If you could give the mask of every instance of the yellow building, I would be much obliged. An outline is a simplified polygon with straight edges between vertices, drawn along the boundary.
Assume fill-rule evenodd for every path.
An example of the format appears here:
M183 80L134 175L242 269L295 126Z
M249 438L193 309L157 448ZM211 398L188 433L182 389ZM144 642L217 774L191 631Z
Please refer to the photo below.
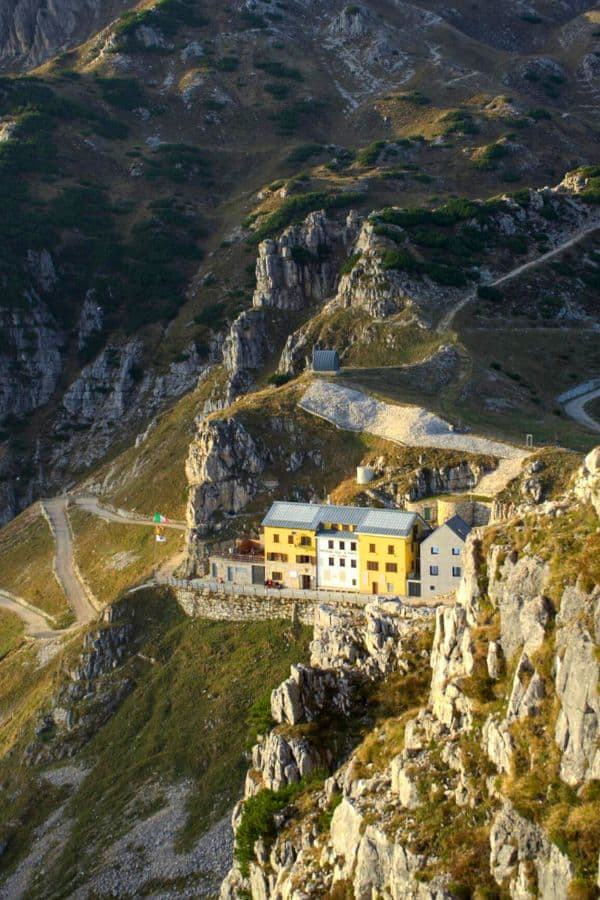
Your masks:
M419 515L405 511L368 509L363 511L365 516L356 531L359 544L359 569L360 585L359 589L362 593L398 595L405 596L409 593L407 579L418 577L419 565L419 544L429 530Z
M419 544L429 529L418 514L395 510L378 510L366 508L282 502L274 502L264 520L265 578L289 588L340 590L382 595L405 596L409 593L407 579L418 575Z

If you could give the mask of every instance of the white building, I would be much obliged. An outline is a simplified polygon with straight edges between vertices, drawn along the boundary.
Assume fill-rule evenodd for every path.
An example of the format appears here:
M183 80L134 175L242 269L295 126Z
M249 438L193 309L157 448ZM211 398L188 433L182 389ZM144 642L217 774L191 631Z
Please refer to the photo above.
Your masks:
M424 598L447 594L457 589L462 576L463 566L462 560L465 541L471 529L458 515L453 517L429 534L422 542L420 558L421 594Z
M316 539L317 547L317 583L319 588L350 591L359 589L358 539L355 533L348 531L341 531L329 530L324 533L318 534Z

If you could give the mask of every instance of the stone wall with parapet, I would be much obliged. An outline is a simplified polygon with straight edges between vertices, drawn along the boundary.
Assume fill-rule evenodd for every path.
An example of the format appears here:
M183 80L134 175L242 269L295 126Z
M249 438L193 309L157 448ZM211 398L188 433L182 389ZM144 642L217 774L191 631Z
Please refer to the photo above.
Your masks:
M318 609L333 606L337 614L346 614L352 618L364 619L365 613L364 597L358 598L355 604L341 599L332 604L331 600L308 598L293 598L283 597L278 594L263 596L239 593L233 594L223 591L190 589L175 586L174 591L177 601L184 612L191 617L228 621L250 621L255 620L286 619L312 626L315 622L315 614ZM388 615L402 619L417 619L434 614L437 605L453 605L454 595L449 595L428 604L408 604L393 600L383 601L374 604L385 608Z
M215 592L203 592L181 588L176 588L175 593L178 603L186 614L191 617L205 618L213 620L238 621L280 619L288 619L308 625L313 625L316 610L319 604L315 601L292 600L279 597L262 597L237 595Z

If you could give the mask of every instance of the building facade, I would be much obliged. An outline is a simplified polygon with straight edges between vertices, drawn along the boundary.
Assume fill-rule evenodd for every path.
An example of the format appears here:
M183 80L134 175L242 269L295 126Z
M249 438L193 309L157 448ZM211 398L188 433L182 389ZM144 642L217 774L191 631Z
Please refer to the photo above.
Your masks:
M319 588L336 590L353 591L359 591L359 560L357 535L350 531L335 531L328 529L317 535L317 584Z
M429 534L423 541L421 545L421 595L426 598L446 594L456 590L462 576L464 546L468 535L471 530L470 526L458 516L453 517Z
M266 578L294 589L315 588L350 591L380 595L406 596L408 579L418 577L420 543L429 529L418 514L395 510L381 510L353 507L281 502L275 502L263 522Z

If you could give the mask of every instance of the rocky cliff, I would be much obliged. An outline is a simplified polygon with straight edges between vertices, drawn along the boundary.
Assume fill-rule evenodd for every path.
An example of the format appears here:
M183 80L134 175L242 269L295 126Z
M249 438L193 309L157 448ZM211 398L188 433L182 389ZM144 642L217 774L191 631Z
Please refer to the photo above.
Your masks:
M99 2L92 0L62 0L58 3L48 4L41 3L37 0L4 0L0 6L0 68L12 71L33 68L60 52L87 38L105 25L110 18L129 5L118 0L103 0Z
M576 196L586 189L587 179L574 174L555 187L523 192L517 199L506 194L487 203L455 204L451 202L432 215L425 210L402 210L395 208L374 211L361 223L335 284L337 289L319 297L324 301L316 316L289 335L279 361L279 372L295 375L309 365L313 344L334 342L343 360L353 361L357 346L367 346L375 339L377 323L386 322L385 343L374 353L373 366L380 351L390 360L403 342L396 338L391 326L400 329L400 334L412 328L423 333L430 332L442 312L460 299L471 282L488 282L514 264L507 249L520 243L525 233L543 233L548 244L559 244L572 229L591 224L598 217ZM438 261L439 249L451 247L446 236L431 226L455 226L455 237L465 244L464 256L479 248L484 258L476 264L460 268L455 265ZM344 328L339 326L345 310L355 311ZM424 254L433 247L438 247L431 261ZM262 275L268 279L270 273L267 266Z
M236 865L223 884L221 897L290 898L336 896L436 899L475 896L523 898L534 894L548 900L595 896L600 883L599 860L600 701L599 696L600 594L597 562L587 558L598 550L598 520L586 493L582 505L575 500L598 474L598 451L589 455L568 496L524 522L518 519L471 535L456 604L437 609L432 652L415 652L423 625L414 612L402 620L390 605L367 608L363 621L349 621L325 609L317 616L310 668L297 667L271 698L271 714L277 726L254 747L244 800L235 810ZM428 694L423 704L414 694L408 709L400 700L410 692L405 679L396 700L398 710L341 746L331 722L364 716L365 683L379 683L379 694L392 692L395 677L417 677L423 658L430 669ZM560 520L567 515L579 539L571 548L572 567L564 571L554 549L570 532ZM365 711L375 713L373 698Z

